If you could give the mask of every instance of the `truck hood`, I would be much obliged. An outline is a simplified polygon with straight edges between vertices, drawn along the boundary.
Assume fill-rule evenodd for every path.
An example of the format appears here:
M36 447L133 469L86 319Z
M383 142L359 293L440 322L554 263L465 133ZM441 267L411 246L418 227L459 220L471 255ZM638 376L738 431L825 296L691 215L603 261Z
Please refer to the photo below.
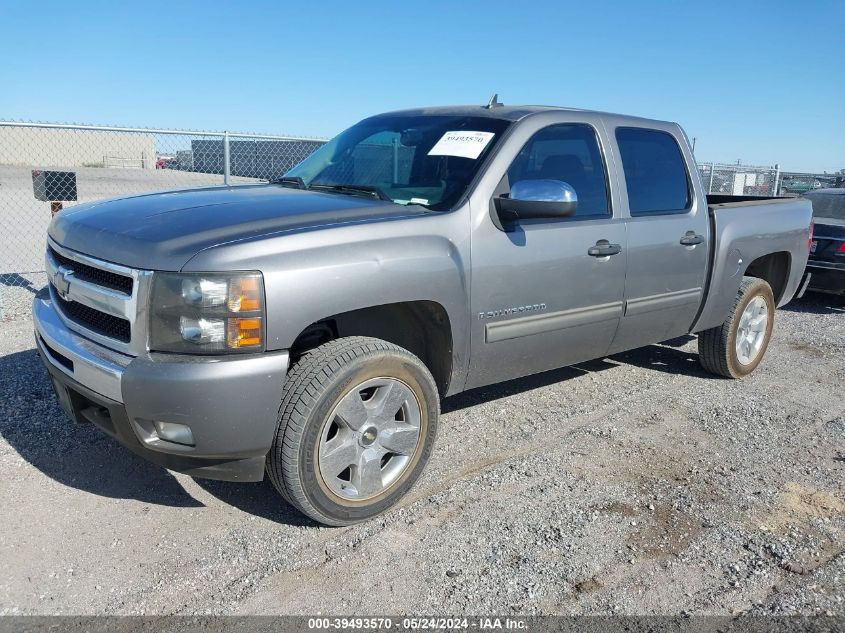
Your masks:
M407 207L389 202L354 196L298 190L270 184L227 187L213 187L166 192L78 204L57 214L49 228L49 236L62 246L104 260L136 268L156 270L179 270L198 252L217 245L283 232L307 230L357 222L385 220L426 214L427 210L419 206Z

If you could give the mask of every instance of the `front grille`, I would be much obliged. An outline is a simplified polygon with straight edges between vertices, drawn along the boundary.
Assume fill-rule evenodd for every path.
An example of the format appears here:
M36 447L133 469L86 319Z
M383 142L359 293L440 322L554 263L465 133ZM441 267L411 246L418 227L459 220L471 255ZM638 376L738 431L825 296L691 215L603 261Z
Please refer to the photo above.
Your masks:
M112 338L125 343L129 343L131 336L131 328L129 320L110 315L75 301L68 301L59 296L58 292L53 288L52 296L63 313L70 319L82 326L100 335Z
M55 250L48 245L49 253L58 264L73 271L74 276L85 281L130 295L132 294L133 288L133 281L132 277L123 275L84 264L66 257Z

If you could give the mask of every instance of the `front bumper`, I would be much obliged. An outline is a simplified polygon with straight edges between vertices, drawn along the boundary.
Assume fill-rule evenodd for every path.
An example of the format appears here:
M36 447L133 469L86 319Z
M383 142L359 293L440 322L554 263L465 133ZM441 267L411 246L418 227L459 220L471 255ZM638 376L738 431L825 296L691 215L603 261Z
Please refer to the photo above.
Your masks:
M116 352L82 337L66 327L45 289L35 296L33 310L37 349L52 378L60 403L75 422L91 422L137 454L168 469L200 477L236 481L259 481L263 478L265 457L273 441L289 358L287 352L272 352L246 356L212 358L170 354L148 354L134 357ZM153 421L187 424L193 433L195 446L186 446L161 439L156 434Z

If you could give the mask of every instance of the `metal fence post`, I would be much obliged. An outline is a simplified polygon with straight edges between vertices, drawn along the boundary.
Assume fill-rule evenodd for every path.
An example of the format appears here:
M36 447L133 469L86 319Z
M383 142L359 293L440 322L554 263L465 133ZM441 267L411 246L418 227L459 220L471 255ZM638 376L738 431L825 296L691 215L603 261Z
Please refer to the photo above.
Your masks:
M779 196L779 189L780 169L779 164L775 164L774 182L772 196Z
M715 169L715 163L711 162L709 179L707 193L708 194L712 193L712 189Z
M223 140L223 171L224 185L228 186L230 178L230 150L229 135L228 131L224 131Z

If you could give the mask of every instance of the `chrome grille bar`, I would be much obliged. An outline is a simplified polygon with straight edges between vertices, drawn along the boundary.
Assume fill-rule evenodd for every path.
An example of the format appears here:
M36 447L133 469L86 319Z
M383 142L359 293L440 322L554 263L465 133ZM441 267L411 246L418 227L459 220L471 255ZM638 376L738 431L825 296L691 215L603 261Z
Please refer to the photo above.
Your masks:
M146 319L142 317L146 312L145 307L148 294L151 271L138 270L98 259L64 248L49 237L45 259L46 272L50 283L50 291L61 318L69 328L96 342L121 352L136 355L146 351ZM89 327L62 308L65 302L75 302L88 308L129 322L131 335L128 342L108 336ZM96 270L132 279L131 295L94 282ZM73 269L75 263L79 264L81 271L77 274ZM73 311L80 314L85 311Z

